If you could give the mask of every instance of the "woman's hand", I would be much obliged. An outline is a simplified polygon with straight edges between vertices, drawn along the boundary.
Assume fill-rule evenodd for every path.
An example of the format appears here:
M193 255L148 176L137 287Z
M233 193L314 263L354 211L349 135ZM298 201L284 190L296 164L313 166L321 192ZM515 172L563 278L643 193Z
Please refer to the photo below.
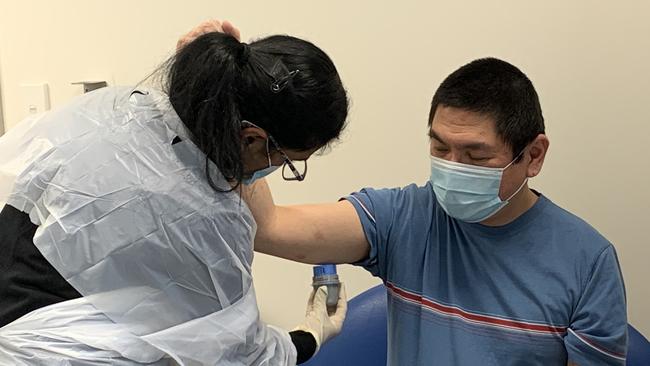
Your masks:
M239 29L235 27L232 23L226 20L222 22L216 19L212 19L203 22L181 37L180 38L177 43L177 50L179 50L186 45L202 35L211 32L218 32L227 34L232 36L238 40L240 40L241 36Z
M307 332L312 334L316 342L316 353L323 344L340 333L347 313L347 297L344 284L341 284L337 306L333 313L328 313L327 302L328 287L320 287L312 292L308 301L305 322L294 329Z

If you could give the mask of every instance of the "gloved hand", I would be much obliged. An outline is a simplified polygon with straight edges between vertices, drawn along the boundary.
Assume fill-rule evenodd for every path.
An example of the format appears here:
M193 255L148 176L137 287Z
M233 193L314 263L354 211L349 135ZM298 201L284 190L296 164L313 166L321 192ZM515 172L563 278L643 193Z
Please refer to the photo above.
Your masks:
M227 20L222 22L216 19L215 19L205 21L194 28L189 32L181 37L177 42L177 50L179 50L187 44L204 34L214 32L224 33L232 36L238 40L240 40L241 35L239 29Z
M317 344L316 353L320 349L321 345L333 337L340 333L347 311L347 298L344 284L341 284L339 292L339 298L336 310L332 315L328 314L326 301L327 297L327 287L320 287L316 290L312 292L308 302L306 316L304 322L294 329L311 333L315 339Z

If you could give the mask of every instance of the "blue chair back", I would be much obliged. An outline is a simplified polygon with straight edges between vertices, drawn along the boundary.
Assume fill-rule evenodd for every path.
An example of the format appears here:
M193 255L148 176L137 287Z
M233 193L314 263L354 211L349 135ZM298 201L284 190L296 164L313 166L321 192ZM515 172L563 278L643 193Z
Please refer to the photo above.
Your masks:
M628 323L628 350L626 364L628 366L650 366L650 343L643 335L630 325Z
M329 366L333 365L348 366L377 366L386 365L387 359L387 306L386 289L382 284L364 292L349 301L348 315L344 324L341 334L324 345L318 354L304 365L309 366ZM650 366L650 342L633 327L628 325L629 342L626 366Z

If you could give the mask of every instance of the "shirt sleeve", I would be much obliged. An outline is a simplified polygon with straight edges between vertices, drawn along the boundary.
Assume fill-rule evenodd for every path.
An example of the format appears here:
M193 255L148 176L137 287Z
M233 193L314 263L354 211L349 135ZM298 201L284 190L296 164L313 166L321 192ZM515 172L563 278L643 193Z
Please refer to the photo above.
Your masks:
M369 256L366 259L354 264L363 267L374 275L386 281L386 264L387 254L389 250L389 235L394 218L398 205L395 204L402 192L398 187L394 189L364 189L345 198L347 200L352 203L356 210L359 217L367 240L370 246Z
M601 252L597 259L577 305L564 341L569 361L581 365L625 365L625 360L627 349L627 323L625 290L622 276L614 247L610 245Z

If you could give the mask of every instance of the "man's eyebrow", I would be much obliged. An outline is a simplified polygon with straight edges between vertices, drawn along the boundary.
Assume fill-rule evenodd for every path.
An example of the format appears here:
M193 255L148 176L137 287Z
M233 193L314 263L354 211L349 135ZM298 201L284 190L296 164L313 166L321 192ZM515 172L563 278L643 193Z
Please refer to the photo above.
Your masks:
M482 142L471 142L469 143L460 145L459 148L467 150L494 150L489 144ZM443 144L447 145L443 139L432 129L429 129L428 136L433 139L434 139Z
M433 129L429 129L428 134L429 137L438 141L444 144L444 141L437 135Z
M475 143L470 143L461 145L462 150L463 149L470 150L492 150L491 146L485 143L481 142L473 142Z

